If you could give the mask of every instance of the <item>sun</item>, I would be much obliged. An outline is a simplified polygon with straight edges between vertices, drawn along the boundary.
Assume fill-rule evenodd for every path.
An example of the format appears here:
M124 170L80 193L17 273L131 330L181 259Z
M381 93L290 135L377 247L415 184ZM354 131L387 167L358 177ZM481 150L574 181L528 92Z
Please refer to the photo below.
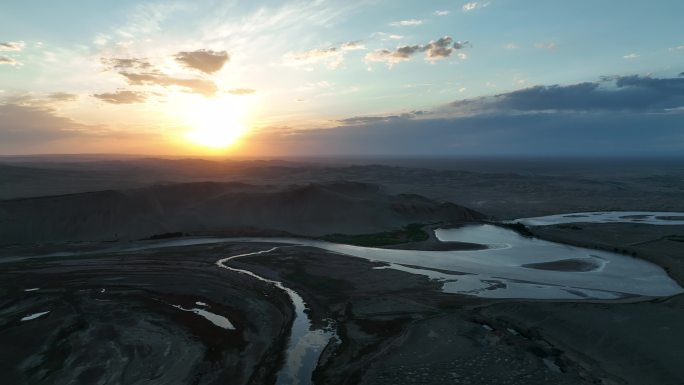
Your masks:
M222 118L212 119L194 125L195 127L193 130L186 133L186 138L192 142L199 145L216 149L220 149L228 147L235 143L242 135L246 129L243 124L228 118Z
M212 149L225 149L236 143L237 140L247 131L247 127L243 120L240 112L230 100L224 99L215 99L207 100L205 99L194 104L184 112L186 124L190 127L190 131L186 132L185 138L193 144Z

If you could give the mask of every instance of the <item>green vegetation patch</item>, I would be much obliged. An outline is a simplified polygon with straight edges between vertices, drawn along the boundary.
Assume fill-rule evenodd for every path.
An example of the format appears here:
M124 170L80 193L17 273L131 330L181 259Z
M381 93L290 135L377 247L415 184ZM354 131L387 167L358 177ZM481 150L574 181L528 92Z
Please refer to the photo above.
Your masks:
M399 230L377 233L349 235L351 234L329 234L322 237L321 239L326 241L361 246L374 247L401 244L404 243L425 241L429 238L429 234L423 230L423 225L419 224L410 224Z

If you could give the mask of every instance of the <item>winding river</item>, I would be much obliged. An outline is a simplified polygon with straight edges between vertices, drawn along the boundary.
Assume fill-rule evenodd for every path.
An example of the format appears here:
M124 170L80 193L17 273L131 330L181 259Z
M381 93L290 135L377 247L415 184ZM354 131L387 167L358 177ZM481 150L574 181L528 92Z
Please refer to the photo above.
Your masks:
M544 299L551 300L614 300L672 296L684 291L662 268L647 261L616 253L589 249L521 236L512 230L488 224L474 224L452 229L437 229L434 234L442 242L457 241L484 244L486 248L479 250L455 251L422 251L363 247L312 240L289 238L197 238L152 242L114 251L133 251L158 248L229 242L253 242L313 247L350 256L387 263L384 267L422 275L442 282L442 291L488 298ZM322 351L334 335L331 327L315 329L305 311L306 305L300 295L280 282L262 277L250 271L230 267L227 263L233 259L274 252L279 246L264 250L226 257L217 261L217 266L269 283L286 292L294 305L295 315L288 344L284 366L278 374L277 384L308 384ZM684 213L672 212L592 212L519 219L515 221L530 226L537 226L578 222L601 223L636 223L654 225L684 225Z
M250 271L227 266L226 262L239 258L269 253L278 249L280 247L274 247L269 249L255 252L236 255L218 260L215 264L222 268L248 275L262 281L273 285L286 292L294 306L295 316L290 333L284 366L278 374L276 384L280 385L299 384L308 384L315 369L320 354L334 335L331 327L324 329L312 329L310 320L305 312L306 305L301 296L293 290L285 286L280 282L262 277Z
M426 276L443 282L443 291L489 298L517 298L571 300L614 300L638 296L655 297L675 295L684 292L682 288L668 276L662 268L646 261L620 254L583 248L522 236L508 229L488 224L475 224L452 229L437 229L434 234L442 242L459 241L486 245L487 249L472 251L422 251L370 248L310 240L287 238L234 238L215 241L250 242L271 242L314 247L351 256L388 263L386 267ZM299 294L278 282L261 277L249 271L232 268L224 264L232 259L275 251L278 247L221 259L216 263L220 267L246 274L277 286L289 295L295 307L295 317L286 354L286 362L278 377L277 384L309 383L320 354L334 334L329 329L311 329L311 323L305 311L306 305ZM582 213L520 219L519 222L532 226L579 222L606 223L624 222L657 225L684 224L684 213L606 212L602 213ZM196 240L205 244L209 239ZM187 245L194 240L182 240Z

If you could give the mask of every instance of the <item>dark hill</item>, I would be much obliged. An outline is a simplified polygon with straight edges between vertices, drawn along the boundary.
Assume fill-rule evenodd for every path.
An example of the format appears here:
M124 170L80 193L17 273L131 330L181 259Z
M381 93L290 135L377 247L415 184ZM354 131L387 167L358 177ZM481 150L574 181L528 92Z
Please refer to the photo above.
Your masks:
M324 184L293 185L285 187L263 186L238 183L220 183L207 182L163 185L120 191L112 190L65 195L0 201L0 244L17 243L37 243L92 240L137 239L159 234L178 232L191 233L239 233L240 229L248 228L314 236L335 233L357 234L384 231L398 228L410 223L481 219L483 215L472 210L450 203L437 202L418 195L389 195L376 185L363 183L339 182Z

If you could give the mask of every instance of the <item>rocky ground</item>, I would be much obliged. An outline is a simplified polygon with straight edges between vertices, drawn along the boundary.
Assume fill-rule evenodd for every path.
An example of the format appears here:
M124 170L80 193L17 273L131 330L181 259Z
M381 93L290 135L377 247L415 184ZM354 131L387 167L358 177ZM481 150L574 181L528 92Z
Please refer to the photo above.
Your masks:
M70 258L62 257L2 263L3 277L0 292L0 365L4 384L157 384L270 383L279 367L293 315L288 297L274 287L215 266L216 253L205 247L191 247L129 253L113 253ZM194 313L190 309L202 309L228 318L235 330L224 329ZM259 245L235 245L223 248L223 252L238 253ZM29 321L21 318L46 311L50 312Z

